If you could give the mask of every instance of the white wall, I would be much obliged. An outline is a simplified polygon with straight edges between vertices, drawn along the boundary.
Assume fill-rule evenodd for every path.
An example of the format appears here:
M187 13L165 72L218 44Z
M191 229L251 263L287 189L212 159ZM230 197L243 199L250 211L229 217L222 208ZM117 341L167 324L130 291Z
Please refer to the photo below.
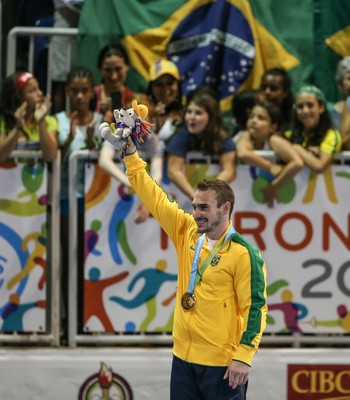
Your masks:
M81 399L99 398L104 400L99 384L94 386L94 376L99 373L101 361L112 368L113 372L125 379L132 389L135 400L151 399L156 400L165 400L169 398L169 380L171 364L171 348L151 349L115 348L42 349L4 349L0 351L0 375L1 399L22 400L43 399L47 400L78 399L78 394L85 381L90 377L90 389L89 396ZM339 365L345 374L342 382L345 389L349 381L350 365L350 349L313 349L309 350L299 349L261 349L255 357L248 389L248 399L271 400L282 400L287 399L287 364L307 364L308 368L327 363L327 369L332 369L332 365ZM301 394L296 397L291 397L287 400L334 399L350 399L350 387L348 392L330 396L309 393ZM108 396L112 399L128 399L131 397L117 397L116 386L109 391ZM328 384L323 385L326 390L332 386L328 376Z

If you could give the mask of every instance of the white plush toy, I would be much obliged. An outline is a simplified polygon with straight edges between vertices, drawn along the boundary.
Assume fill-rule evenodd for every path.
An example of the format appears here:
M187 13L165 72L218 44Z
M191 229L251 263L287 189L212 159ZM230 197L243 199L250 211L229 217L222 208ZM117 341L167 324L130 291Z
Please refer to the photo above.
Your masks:
M121 158L123 158L126 150L131 140L137 149L143 141L143 135L151 133L150 127L153 125L144 120L148 114L148 106L141 104L137 104L137 100L132 100L132 107L128 109L124 108L114 110L115 123L109 124L105 122L101 124L99 128L101 137L106 140L114 146L116 150L121 151Z

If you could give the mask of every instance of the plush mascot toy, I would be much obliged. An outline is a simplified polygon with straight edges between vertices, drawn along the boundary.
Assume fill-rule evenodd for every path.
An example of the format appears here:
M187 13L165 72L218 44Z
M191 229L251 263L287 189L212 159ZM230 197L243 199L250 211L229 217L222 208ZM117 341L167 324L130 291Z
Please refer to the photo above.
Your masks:
M99 128L101 136L104 140L106 140L114 146L116 150L121 151L121 157L123 159L130 139L138 149L140 144L144 142L143 135L150 134L152 124L144 121L148 114L148 107L142 104L138 104L136 100L132 100L132 107L128 109L124 108L118 109L113 112L115 120L115 123L109 124L105 122L101 124Z

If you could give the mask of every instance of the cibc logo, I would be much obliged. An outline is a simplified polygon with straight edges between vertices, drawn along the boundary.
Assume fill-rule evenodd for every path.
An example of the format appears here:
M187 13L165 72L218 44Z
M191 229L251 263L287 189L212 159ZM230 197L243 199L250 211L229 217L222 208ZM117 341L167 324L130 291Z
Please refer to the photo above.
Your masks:
M350 365L316 364L318 365L296 364L288 365L288 400L350 400Z

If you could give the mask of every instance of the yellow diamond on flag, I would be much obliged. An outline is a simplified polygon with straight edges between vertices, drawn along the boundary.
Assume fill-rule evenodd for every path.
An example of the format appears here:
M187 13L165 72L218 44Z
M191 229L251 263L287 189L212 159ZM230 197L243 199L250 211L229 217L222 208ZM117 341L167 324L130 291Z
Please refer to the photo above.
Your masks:
M325 40L326 44L336 53L340 55L342 57L348 56L350 53L350 26L338 31L334 34Z

